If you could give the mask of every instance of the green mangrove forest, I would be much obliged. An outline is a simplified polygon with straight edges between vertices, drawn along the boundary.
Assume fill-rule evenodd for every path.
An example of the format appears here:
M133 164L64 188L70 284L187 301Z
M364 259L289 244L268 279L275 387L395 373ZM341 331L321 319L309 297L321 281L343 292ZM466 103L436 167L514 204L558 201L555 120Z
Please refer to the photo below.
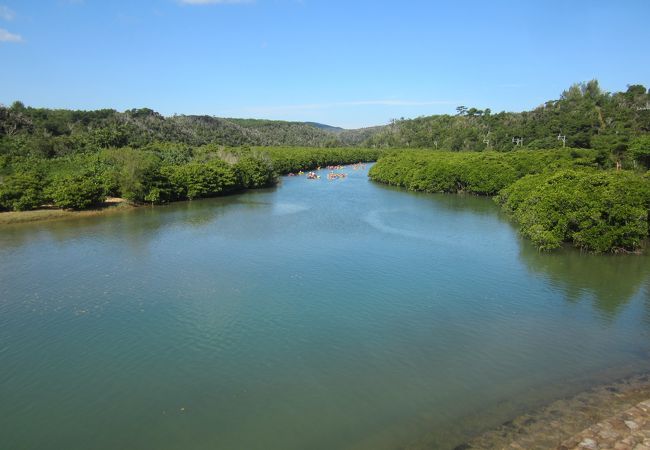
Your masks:
M600 153L591 150L561 149L540 151L520 150L504 153L493 152L469 153L406 151L383 157L370 171L370 178L376 181L424 192L467 193L492 196L518 223L523 234L542 250L554 249L567 242L585 250L600 252L638 250L649 234L650 180L645 171L618 170L605 167Z
M335 164L378 161L369 173L372 180L416 191L471 194L492 196L519 225L522 233L540 249L551 250L567 243L591 252L639 251L648 237L650 196L650 92L642 85L630 85L625 92L607 93L594 81L573 85L556 100L547 102L531 111L494 113L489 109L459 106L456 114L393 120L389 125L351 130L313 123L175 115L167 118L150 109L79 111L27 107L20 102L0 107L0 211L23 211L47 207L78 210L99 206L108 197L119 197L134 203L161 203L217 196L243 190L274 186L279 175Z
M156 143L138 148L125 147L102 149L95 153L82 153L47 159L34 157L5 157L3 161L5 173L0 189L0 209L19 211L35 209L48 204L67 209L83 209L100 204L108 196L123 198L135 203L158 203L211 197L245 189L269 187L276 183L278 175L333 164L342 164L376 160L382 150L357 148L346 149L290 148L239 148L227 149L214 145L194 147L168 143Z

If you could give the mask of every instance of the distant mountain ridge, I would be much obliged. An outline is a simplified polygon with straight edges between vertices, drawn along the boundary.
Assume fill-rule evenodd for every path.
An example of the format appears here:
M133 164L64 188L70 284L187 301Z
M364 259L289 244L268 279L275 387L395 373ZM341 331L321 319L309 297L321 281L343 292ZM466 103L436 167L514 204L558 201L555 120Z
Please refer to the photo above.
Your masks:
M636 137L650 134L650 92L642 85L629 85L626 91L610 93L602 90L597 80L582 83L576 83L562 93L559 99L548 101L530 111L493 113L489 108L480 109L458 105L456 115L436 115L392 121L390 125L379 129L364 141L364 145L374 147L399 147L432 148L459 151L478 151L494 149L502 151L512 150L516 148L547 149L562 147L591 148L623 154Z
M338 133L345 131L346 131L346 129L325 124L314 122L303 122L307 125L309 125L327 131Z
M306 146L321 147L354 146L359 145L373 133L372 129L348 130L323 124L257 119L223 118L204 115L177 115L166 117L149 108L132 109L122 112L110 109L90 111L82 111L25 107L22 103L16 102L10 107L0 106L0 137L30 136L36 138L46 137L55 146L79 146L85 142L104 147L129 145L137 147L158 141L176 142L191 145L201 145L211 143L228 146Z
M316 122L299 122L259 119L225 118L203 115L177 115L166 117L149 108L132 109L122 112L110 109L82 111L25 107L20 101L8 107L0 106L0 154L21 153L41 155L58 155L82 151L89 146L102 147L141 146L161 141L197 146L207 144L230 146L297 146L320 147L361 146L383 148L400 147L433 148L459 151L496 149L509 150L519 147L538 148L553 148L564 145L572 147L607 149L623 153L633 138L650 133L650 93L643 85L630 85L625 92L608 93L601 90L596 79L585 83L578 83L563 92L558 100L551 100L530 111L493 113L488 109L459 106L456 115L443 114L396 120L387 125L355 129L346 129Z

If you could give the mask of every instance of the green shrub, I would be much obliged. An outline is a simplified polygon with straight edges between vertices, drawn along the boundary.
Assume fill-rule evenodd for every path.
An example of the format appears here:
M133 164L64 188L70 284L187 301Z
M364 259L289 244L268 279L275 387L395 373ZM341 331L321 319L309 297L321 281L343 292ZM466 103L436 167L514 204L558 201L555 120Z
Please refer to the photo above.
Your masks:
M564 242L568 242L579 248L596 252L618 251L622 250L631 251L638 249L648 234L648 206L650 202L650 182L643 177L630 171L599 171L583 169L579 170L564 170L556 173L532 175L521 179L502 191L496 199L519 224L523 235L529 238L542 250L557 248Z
M19 211L32 210L44 204L46 200L43 190L45 185L42 174L34 172L19 172L6 177L0 185L0 209Z
M368 174L375 181L406 187L408 189L429 192L467 192L482 195L493 195L525 174L540 172L558 164L573 165L578 163L567 152L549 151L520 151L507 153L489 152L480 152L405 151L381 157Z
M131 201L141 202L155 184L158 177L161 161L157 154L125 147L123 148L102 150L99 157L104 169L101 175L103 184L107 193L117 195Z
M102 202L105 198L104 190L99 180L91 174L79 174L73 175L60 176L54 179L48 190L48 196L53 200L55 205L61 208L78 210L85 209L98 204Z
M233 167L236 174L239 186L243 188L258 188L270 186L276 182L276 177L273 170L272 164L268 158L248 156L240 157L238 162Z
M175 199L193 199L213 196L225 193L237 188L237 177L233 168L222 160L214 160L208 163L192 163L181 165L167 166L163 167L161 171L163 176L167 178L171 187L171 190Z

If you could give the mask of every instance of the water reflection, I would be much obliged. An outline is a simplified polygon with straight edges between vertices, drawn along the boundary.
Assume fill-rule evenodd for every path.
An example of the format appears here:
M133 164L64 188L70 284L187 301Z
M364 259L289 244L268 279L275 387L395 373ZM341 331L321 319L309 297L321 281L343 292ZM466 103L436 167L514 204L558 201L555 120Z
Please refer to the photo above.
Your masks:
M256 448L289 450L307 448L401 448L414 438L431 430L426 448L444 448L463 441L470 432L502 422L524 407L567 393L589 376L609 367L624 368L647 361L650 301L647 256L602 257L569 252L541 254L517 236L516 228L490 199L469 196L414 194L368 182L363 172L352 172L342 181L286 179L280 189L124 212L100 217L0 229L0 389L5 393L0 408L9 436L2 436L11 448L43 448L59 430L69 437L52 445L72 449L75 443L100 441L92 448ZM595 304L576 308L565 300ZM99 391L104 403L93 402Z
M645 288L650 272L650 255L600 255L586 254L572 249L568 249L549 253L538 252L529 242L522 241L520 248L520 258L531 272L544 276L553 286L562 290L569 302L578 302L586 296L592 297L593 304L605 317L614 318L623 308L640 290Z
M0 235L0 249L6 250L22 247L36 242L49 240L63 245L75 240L94 239L124 243L132 250L139 252L146 248L148 243L165 229L171 227L203 228L213 224L233 208L249 209L272 208L271 202L257 200L256 196L264 195L271 189L250 193L246 193L210 199L181 202L158 206L143 206L139 208L112 212L106 215L62 219L58 220L10 225L4 226Z
M489 215L498 217L502 221L507 221L507 217L503 214L498 206L492 201L484 197L468 194L433 194L429 193L408 191L404 188L377 183L373 182L372 185L374 189L388 193L393 192L402 197L402 201L410 201L435 203L436 207L445 209L451 212L470 212L477 215Z
M645 293L644 300L645 311L644 314L644 322L649 325L650 325L650 280L648 280L645 285L644 288Z
M540 252L524 238L518 238L519 258L530 272L540 275L547 279L553 287L562 291L567 301L577 303L586 298L592 301L594 308L609 320L616 317L640 290L644 290L646 298L646 315L650 318L650 254L638 255L596 255L584 253L573 249L568 249L547 253ZM418 235L411 232L410 237L425 237L430 240L436 240L443 230L437 229L441 211L479 216L489 216L495 222L508 227L515 235L517 227L500 209L495 203L483 197L464 195L431 194L406 191L402 188L373 182L373 187L387 195L394 193L400 197L399 205L403 208L408 205L421 210L423 202L429 203L436 212L429 227ZM396 233L401 230L390 228L382 222L376 211L369 215L368 220L380 230ZM486 243L482 242L472 241L476 249Z

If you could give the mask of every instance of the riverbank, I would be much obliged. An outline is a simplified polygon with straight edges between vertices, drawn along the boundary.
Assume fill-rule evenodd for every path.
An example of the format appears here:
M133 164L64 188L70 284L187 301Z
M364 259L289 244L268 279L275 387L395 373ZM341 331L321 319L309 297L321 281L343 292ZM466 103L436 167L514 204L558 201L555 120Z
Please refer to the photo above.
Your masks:
M540 250L558 249L567 243L582 250L597 253L612 253L637 252L648 237L647 203L650 196L650 183L641 170L615 170L602 163L597 152L591 150L562 149L558 150L521 150L505 153L493 152L471 153L406 151L383 156L368 173L373 181L403 187L409 190L436 193L468 193L493 197L517 225L522 235L527 238ZM612 214L611 205L616 205L616 212Z
M73 218L91 217L109 214L137 208L138 206L128 202L124 199L120 198L109 197L99 206L92 209L78 211L55 208L56 207L39 209L28 211L12 211L0 213L0 225L7 225L46 221L59 220Z
M595 425L605 421L610 422L640 403L650 399L650 375L643 374L595 387L574 396L558 400L538 410L520 416L474 438L456 447L456 450L481 449L515 449L540 450L570 448L580 445L582 440L594 434L595 430L600 430L603 426ZM611 448L599 446L594 448Z
M152 203L143 199L138 200L134 203L118 197L110 197L105 200L100 205L90 209L73 210L60 208L53 204L44 206L40 203L37 209L22 211L12 211L0 212L0 226L6 225L95 216L138 207L144 204L150 204L163 205L173 203L238 194L251 190L275 187L279 183L278 178L274 172L272 182L268 183L259 179L255 182L248 181L236 187L232 186L227 189L216 190L208 195L201 194L191 197L179 197L168 199L159 198ZM373 160L354 158L345 158L336 159L332 162L328 159L314 161L292 160L282 160L276 155L275 163L281 166L277 173L281 177L300 171L319 170L323 167L329 167L333 165L339 167L357 167L357 164L370 164ZM4 210L0 204L0 211Z
M603 449L626 450L650 450L650 400L647 400L611 418L597 424L585 430L581 433L566 441L557 450Z

